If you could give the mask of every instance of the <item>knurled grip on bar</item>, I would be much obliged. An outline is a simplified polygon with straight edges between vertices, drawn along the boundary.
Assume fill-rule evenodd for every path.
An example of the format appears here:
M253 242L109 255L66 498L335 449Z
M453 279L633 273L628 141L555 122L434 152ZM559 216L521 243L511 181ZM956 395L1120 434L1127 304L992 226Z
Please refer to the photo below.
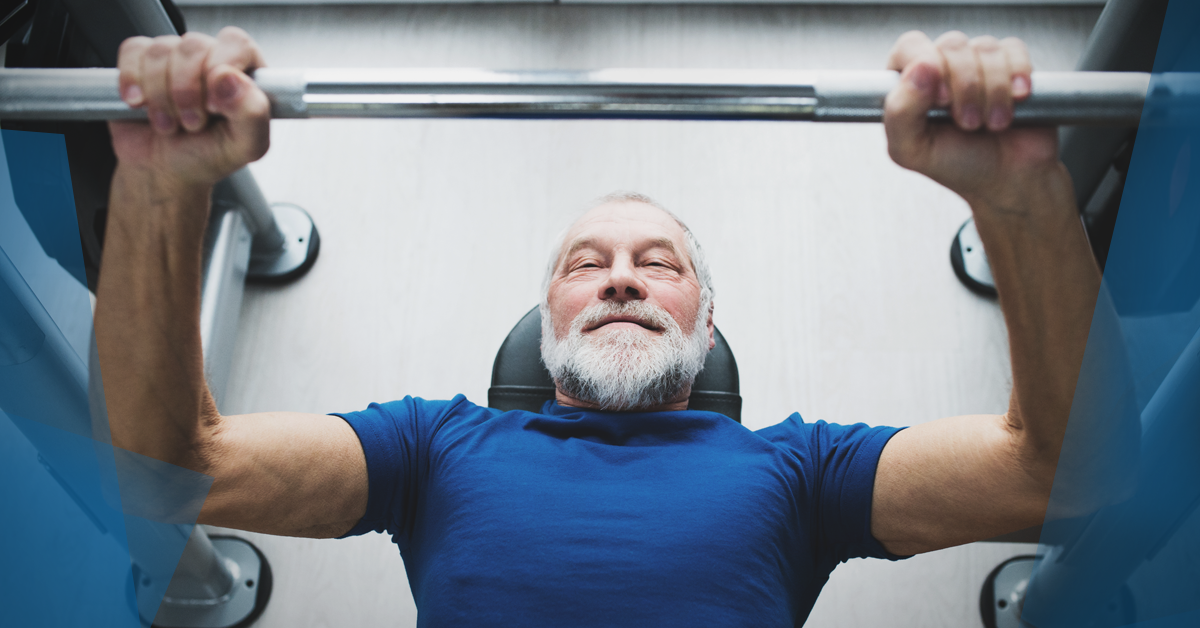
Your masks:
M885 97L899 80L896 71L848 71L617 69L585 71L499 71L472 69L295 69L261 68L253 76L272 102L272 118L361 117L457 117L553 119L562 118L797 120L833 122L881 122ZM1015 107L1014 118L1018 124L1137 126L1144 106L1151 75L1143 73L1073 72L1034 72L1030 97ZM0 69L0 119L85 120L144 118L143 110L131 109L119 99L116 69ZM947 111L934 109L930 118L947 118Z

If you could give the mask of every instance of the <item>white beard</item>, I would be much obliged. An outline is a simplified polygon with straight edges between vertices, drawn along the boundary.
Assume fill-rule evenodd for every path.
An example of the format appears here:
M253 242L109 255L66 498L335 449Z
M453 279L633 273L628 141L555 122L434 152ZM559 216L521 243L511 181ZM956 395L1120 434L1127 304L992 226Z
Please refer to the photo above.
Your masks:
M542 332L541 351L543 361L560 390L573 398L598 405L603 410L622 411L644 409L673 400L693 384L696 376L703 368L709 348L707 325L707 307L702 307L690 336L685 336L679 324L662 308L639 301L620 303L605 301L585 309L573 320L566 338L558 339L547 307L542 306ZM637 329L627 328L599 331L584 336L583 329L613 315L633 316L663 330L657 337Z

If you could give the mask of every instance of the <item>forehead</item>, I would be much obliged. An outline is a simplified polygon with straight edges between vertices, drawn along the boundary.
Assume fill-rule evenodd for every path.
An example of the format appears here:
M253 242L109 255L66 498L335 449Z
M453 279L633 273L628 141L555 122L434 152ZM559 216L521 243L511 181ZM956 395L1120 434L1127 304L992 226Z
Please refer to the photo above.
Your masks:
M575 245L586 241L603 247L633 247L667 239L673 243L676 251L685 254L685 237L683 229L669 214L654 206L634 201L604 203L591 209L576 221L568 231L563 243L562 253L567 253Z

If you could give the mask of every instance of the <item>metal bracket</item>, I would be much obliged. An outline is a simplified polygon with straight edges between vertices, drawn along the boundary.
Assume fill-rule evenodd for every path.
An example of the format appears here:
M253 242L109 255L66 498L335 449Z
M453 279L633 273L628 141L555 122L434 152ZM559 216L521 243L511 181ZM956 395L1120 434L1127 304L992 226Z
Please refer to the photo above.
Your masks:
M300 206L288 203L272 203L270 209L282 237L280 246L274 249L260 250L257 246L252 251L246 281L265 283L280 283L287 282L302 275L315 263L319 250L320 240L319 233L310 215Z
M310 215L299 206L288 203L269 204L248 168L242 168L217 184L213 193L214 203L229 203L241 209L253 238L246 277L246 281L264 283L284 283L298 278L307 272L316 261L320 242L319 234Z
M141 591L151 586L149 576L134 569L134 587L138 591L139 613L143 622L155 628L240 628L248 626L258 619L269 600L273 584L272 572L264 555L251 542L233 537L207 537L201 532L190 539L178 568L152 622L147 620L147 611L141 607L144 599L148 605L153 602L153 595L140 595Z

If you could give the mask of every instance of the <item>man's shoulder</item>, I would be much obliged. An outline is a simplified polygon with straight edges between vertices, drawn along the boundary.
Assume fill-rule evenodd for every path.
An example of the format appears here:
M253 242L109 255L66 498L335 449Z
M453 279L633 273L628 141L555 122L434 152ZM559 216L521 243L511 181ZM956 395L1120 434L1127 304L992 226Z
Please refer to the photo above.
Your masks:
M850 424L832 423L821 420L806 423L799 413L794 413L779 423L754 431L757 435L774 444L791 449L802 448L816 454L851 445L878 439L886 440L901 428L885 426L872 426L862 422Z
M809 435L817 424L823 424L823 422L812 424L806 423L799 413L794 413L778 423L755 430L754 433L760 437L774 443L789 442L801 437Z
M452 422L486 420L500 413L499 410L480 406L472 402L463 394L457 394L449 399L427 399L416 396L406 396L400 399L384 402L372 402L364 409L355 411L331 413L354 424L362 422L375 423L389 423L399 425L419 425L436 428Z

